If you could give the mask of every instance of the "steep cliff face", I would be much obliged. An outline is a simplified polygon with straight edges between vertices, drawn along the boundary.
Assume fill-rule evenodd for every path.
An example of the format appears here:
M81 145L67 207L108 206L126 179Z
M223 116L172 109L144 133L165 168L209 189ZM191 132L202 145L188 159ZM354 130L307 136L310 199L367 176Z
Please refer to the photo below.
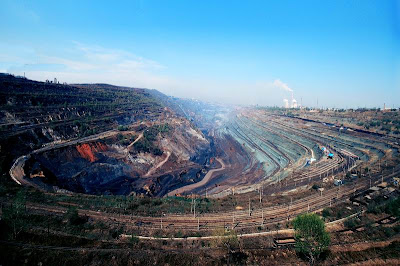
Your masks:
M99 159L95 156L95 153L108 150L107 149L107 147L105 144L96 142L98 143L94 143L88 144L86 143L81 145L77 145L76 148L82 158L86 159L92 163Z
M146 121L157 119L162 111L163 105L154 96L150 95L149 90L114 86L102 84L76 85L57 84L46 82L39 82L0 73L0 169L5 172L11 167L13 160L22 155L51 143L86 137L116 128L121 124L128 124L140 121Z

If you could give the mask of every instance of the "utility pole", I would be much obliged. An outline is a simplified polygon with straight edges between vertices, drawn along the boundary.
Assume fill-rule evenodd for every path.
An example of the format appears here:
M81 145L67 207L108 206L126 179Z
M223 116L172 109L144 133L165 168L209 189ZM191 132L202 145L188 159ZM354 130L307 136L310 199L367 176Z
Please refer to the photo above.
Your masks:
M193 194L192 192L191 203L191 211L189 212L193 213Z
M260 205L262 202L262 185L260 189L259 197Z
M251 216L251 205L250 196L249 198L249 206L248 213L249 211L249 216Z
M288 203L287 217L287 221L289 221L289 216L290 206Z
M196 201L194 198L194 217L196 217Z
M262 208L262 215L261 226L263 226L264 217L263 210Z
M370 181L370 189L372 186L372 182L371 173L369 173Z
M200 226L199 222L199 218L198 216L198 221L197 230L199 231Z

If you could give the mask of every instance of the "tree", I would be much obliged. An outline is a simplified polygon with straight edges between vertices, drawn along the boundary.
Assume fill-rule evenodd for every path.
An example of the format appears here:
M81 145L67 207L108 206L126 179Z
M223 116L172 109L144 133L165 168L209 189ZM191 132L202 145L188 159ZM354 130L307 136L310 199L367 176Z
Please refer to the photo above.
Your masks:
M234 230L227 230L223 227L219 227L214 230L212 234L213 237L211 241L211 246L215 248L226 248L227 254L227 260L228 258L227 264L230 265L232 260L233 260L234 264L242 264L244 263L239 260L241 260L245 257L242 252L235 252L235 249L238 249L240 244L237 235Z
M328 233L325 228L325 224L319 216L315 214L301 214L294 219L293 224L295 231L295 235L296 243L295 247L298 252L304 255L308 258L311 265L315 263L321 253L327 249L330 243L330 237Z
M10 207L5 209L2 217L11 230L13 239L16 239L20 232L24 230L25 224L25 223L24 219L26 215L25 211L26 197L26 193L25 189L21 189L23 190L18 191L14 199L13 203Z
M127 131L129 128L128 127L123 125L119 125L118 128L119 131Z
M386 213L392 215L397 216L395 217L400 217L400 198L396 198L398 199L392 200L386 204L383 208Z
M84 217L79 216L77 208L73 207L70 207L65 215L68 221L71 225L81 225L85 223L88 220Z
M233 230L224 230L226 229L222 227L220 228L216 228L213 232L212 234L214 238L211 242L212 246L215 247L222 247L226 248L229 253L233 251L237 248L239 247L239 242L238 238L236 234Z

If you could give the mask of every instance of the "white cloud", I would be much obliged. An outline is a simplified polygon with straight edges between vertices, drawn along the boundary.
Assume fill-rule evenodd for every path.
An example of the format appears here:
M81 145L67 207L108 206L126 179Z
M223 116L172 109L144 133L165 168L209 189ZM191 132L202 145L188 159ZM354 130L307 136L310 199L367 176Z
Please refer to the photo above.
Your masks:
M89 61L97 64L102 63L112 64L116 64L121 67L130 68L149 68L160 69L165 68L161 64L155 61L141 57L127 51L115 49L110 49L99 46L89 46L78 42L74 42L76 46L75 48L83 53L84 58Z
M36 52L32 53L31 49L27 54L26 59L8 57L0 54L0 60L6 64L7 72L19 75L25 71L28 78L40 80L52 79L56 76L61 82L74 83L110 83L118 85L141 87L158 88L162 87L171 83L171 79L160 73L165 67L156 61L141 57L126 51L106 48L98 46L90 46L75 42L73 47L65 52L63 56L55 56ZM31 61L34 57L34 62Z
M155 89L167 94L179 97L194 98L202 100L239 104L281 105L284 92L292 91L287 85L279 80L262 82L233 79L214 79L207 77L200 77L196 79L181 76L177 77L165 74L167 67L156 61L138 56L128 51L113 49L109 49L99 46L90 46L75 42L72 47L60 56L40 53L34 50L29 50L19 58L7 58L9 63L13 61L19 63L3 67L13 74L21 75L25 72L28 79L43 80L57 78L60 82L75 83L107 83L115 85ZM26 58L24 62L21 58ZM280 92L276 91L278 87Z

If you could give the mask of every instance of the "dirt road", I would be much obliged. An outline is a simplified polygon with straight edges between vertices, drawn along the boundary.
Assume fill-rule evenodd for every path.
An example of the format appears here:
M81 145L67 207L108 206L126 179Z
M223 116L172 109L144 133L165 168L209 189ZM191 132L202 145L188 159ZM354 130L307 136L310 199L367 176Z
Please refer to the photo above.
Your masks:
M224 170L226 166L225 165L223 161L219 158L216 158L216 159L221 165L221 167L217 169L213 169L209 171L201 181L196 183L192 184L176 189L172 191L167 194L169 196L173 196L177 194L181 194L186 191L189 191L202 186L206 184L212 177L214 173Z
M144 176L145 177L147 177L153 174L156 170L164 165L168 160L171 154L171 152L169 151L167 151L167 155L165 159L159 163L154 167L149 170Z
M132 143L127 146L127 149L129 149L137 142L143 137L143 133L141 133Z

